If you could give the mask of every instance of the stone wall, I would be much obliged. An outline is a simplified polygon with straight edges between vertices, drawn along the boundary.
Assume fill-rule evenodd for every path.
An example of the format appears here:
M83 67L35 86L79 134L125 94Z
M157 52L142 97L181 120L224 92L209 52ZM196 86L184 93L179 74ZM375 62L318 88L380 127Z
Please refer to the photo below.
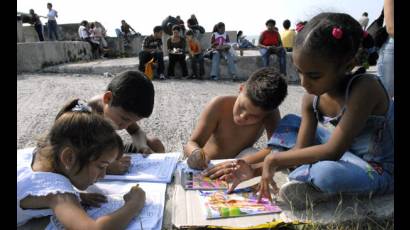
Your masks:
M21 43L17 43L17 72L32 72L37 71L45 67L58 64L70 62L75 62L81 60L91 60L92 55L91 50L91 46L87 42L77 41L61 41L57 42L39 42Z

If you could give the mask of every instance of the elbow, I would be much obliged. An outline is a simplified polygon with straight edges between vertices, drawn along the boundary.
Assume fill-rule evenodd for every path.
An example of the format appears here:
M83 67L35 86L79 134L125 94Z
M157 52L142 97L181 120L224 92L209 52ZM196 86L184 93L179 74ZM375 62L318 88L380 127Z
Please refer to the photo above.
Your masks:
M388 34L392 37L394 37L394 26L392 25L386 25L386 30Z
M323 159L317 159L320 160L330 160L335 161L339 160L342 156L348 149L348 147L331 145L328 143L327 143L323 145L324 149L324 153L325 153L323 157L320 157Z

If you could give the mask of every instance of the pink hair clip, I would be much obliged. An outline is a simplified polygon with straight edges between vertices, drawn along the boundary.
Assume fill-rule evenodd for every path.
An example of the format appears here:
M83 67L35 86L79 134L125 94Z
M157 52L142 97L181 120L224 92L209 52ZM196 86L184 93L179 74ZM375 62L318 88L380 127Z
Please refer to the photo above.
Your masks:
M341 39L343 35L343 33L342 29L338 28L339 27L334 27L332 31L332 36L337 39Z

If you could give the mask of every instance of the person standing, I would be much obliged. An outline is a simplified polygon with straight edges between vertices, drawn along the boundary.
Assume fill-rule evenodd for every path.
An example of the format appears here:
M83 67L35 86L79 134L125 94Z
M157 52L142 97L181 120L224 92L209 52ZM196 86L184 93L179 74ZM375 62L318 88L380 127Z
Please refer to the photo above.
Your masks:
M388 35L387 39L381 47L379 51L379 56L377 64L377 73L379 77L381 77L382 81L386 88L390 97L394 99L394 0L384 0L384 18L386 29Z
M39 17L34 11L33 9L30 9L29 14L30 12L31 18L30 24L34 25L34 27L38 35L40 41L44 41L43 33L43 29L42 24Z
M295 30L294 29L290 29L291 24L290 20L286 19L283 23L284 30L281 34L281 37L283 45L287 52L292 52L292 50L296 34Z
M369 13L365 12L361 15L363 16L358 20L363 30L366 30L366 28L369 22L368 14Z
M49 11L47 15L48 19L47 25L48 27L48 38L53 41L54 40L53 37L54 35L55 40L59 40L58 31L58 27L56 19L58 16L57 11L53 9L52 10L52 5L51 3L47 3L47 7Z

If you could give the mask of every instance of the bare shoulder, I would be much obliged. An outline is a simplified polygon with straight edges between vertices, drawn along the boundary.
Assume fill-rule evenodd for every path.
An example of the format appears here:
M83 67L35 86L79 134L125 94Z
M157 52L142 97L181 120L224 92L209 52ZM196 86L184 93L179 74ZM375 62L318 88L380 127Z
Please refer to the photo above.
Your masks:
M359 96L361 100L362 99L364 99L360 96L364 96L367 100L373 100L383 98L385 98L384 91L383 87L380 82L375 75L369 74L364 74L364 75L355 79L351 84L349 91L349 99L351 95L352 96ZM369 95L373 95L370 98Z
M302 102L302 108L303 110L313 108L313 104L315 96L315 95L310 94L306 93L303 95Z
M216 97L215 97L209 101L208 106L212 108L218 109L222 109L228 107L232 107L236 100L237 96L218 96Z

